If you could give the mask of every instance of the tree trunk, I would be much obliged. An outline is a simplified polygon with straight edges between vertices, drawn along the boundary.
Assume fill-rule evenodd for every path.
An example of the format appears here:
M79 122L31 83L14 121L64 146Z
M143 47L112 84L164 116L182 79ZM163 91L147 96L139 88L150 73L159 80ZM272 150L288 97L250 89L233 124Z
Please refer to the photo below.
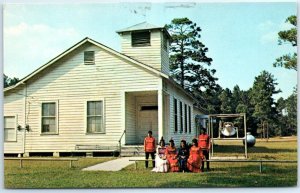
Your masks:
M181 87L184 88L184 66L183 51L183 42L181 42L181 62L180 60L181 64L180 62L181 74Z

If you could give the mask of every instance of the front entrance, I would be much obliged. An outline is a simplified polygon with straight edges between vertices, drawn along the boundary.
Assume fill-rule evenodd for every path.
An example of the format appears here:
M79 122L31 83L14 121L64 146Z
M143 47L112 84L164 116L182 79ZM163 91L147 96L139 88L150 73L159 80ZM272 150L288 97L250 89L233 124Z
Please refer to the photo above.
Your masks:
M138 144L142 144L144 143L144 139L147 135L148 131L151 130L152 132L153 137L156 139L156 143L158 140L158 108L157 104L140 104L138 105L137 114L138 114L137 121L137 128L136 132L137 138L137 142Z

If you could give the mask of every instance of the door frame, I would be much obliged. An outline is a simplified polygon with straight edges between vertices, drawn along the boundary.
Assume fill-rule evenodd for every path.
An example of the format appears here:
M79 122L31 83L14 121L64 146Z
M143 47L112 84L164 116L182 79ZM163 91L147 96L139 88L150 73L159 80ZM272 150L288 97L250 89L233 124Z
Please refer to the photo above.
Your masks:
M139 127L140 110L142 106L158 106L158 104L154 102L142 102L138 103L136 100L137 105L136 103L136 132L135 134L137 139L138 134L137 136L138 133ZM158 124L158 109L157 112L157 116L156 118L157 122L157 126ZM157 136L158 134L158 128L156 128L157 130ZM146 136L148 134L145 134L145 138ZM138 142L139 141L135 142L138 143ZM153 127L152 130L153 132ZM156 140L158 140L157 138Z

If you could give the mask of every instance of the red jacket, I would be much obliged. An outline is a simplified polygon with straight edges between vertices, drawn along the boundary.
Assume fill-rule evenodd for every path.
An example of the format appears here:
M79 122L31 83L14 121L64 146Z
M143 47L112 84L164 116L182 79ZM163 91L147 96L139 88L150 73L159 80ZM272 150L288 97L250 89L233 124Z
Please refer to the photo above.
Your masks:
M199 134L198 143L198 147L202 148L203 149L210 149L210 137L206 134L201 134L200 136Z
M155 152L156 148L155 145L155 138L153 137L149 137L147 136L144 141L144 148L145 152Z

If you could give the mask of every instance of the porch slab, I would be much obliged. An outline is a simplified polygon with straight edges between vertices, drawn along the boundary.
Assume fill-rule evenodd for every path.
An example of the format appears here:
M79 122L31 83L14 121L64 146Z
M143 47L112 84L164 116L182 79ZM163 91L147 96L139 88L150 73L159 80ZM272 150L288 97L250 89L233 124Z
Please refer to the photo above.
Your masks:
M82 169L84 171L119 171L124 168L134 163L129 161L131 159L141 159L141 157L122 157L124 158L120 158L113 160L98 164Z

